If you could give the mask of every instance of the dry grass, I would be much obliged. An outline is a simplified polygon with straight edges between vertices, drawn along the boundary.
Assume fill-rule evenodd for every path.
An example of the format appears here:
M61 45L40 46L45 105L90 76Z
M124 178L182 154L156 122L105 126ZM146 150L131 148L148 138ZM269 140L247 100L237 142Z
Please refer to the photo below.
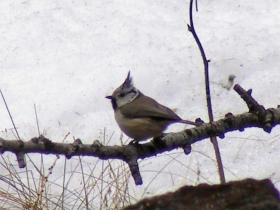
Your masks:
M18 209L45 210L49 209L53 210L58 209L119 209L124 206L135 202L135 198L131 197L128 190L128 186L130 177L130 171L124 162L115 160L111 160L103 161L98 159L79 157L66 160L66 158L53 155L34 155L31 157L27 156L27 167L22 171L17 165L13 165L14 161L10 161L11 152L1 156L0 166L1 170L0 181L0 209ZM31 159L38 159L36 165ZM56 171L61 171L60 176ZM51 163L51 166L46 165Z

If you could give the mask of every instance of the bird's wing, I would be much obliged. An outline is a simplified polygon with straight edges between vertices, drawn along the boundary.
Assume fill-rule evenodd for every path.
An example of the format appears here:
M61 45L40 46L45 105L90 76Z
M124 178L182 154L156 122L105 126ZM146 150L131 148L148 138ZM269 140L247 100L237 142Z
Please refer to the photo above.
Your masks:
M144 96L141 92L139 96L131 102L121 107L120 108L121 113L125 116L131 118L152 118L162 120L166 119L178 121L182 119L177 115L170 109L160 104L150 97Z

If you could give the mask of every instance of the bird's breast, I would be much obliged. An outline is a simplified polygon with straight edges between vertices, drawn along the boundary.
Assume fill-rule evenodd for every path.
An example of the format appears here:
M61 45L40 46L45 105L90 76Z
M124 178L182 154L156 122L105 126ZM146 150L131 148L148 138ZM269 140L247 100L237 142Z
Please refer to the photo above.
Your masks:
M140 141L145 140L149 138L156 137L160 136L170 123L170 121L161 121L155 120L151 118L130 118L126 117L120 113L119 109L118 108L115 112L115 118L120 128L125 134L131 138L132 138L137 141Z

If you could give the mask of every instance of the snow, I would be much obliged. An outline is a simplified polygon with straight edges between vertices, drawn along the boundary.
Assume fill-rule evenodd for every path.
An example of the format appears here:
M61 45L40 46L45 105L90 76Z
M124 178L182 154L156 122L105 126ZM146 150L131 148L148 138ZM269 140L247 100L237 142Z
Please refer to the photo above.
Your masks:
M41 132L53 141L61 142L66 134L71 132L65 142L72 142L74 137L81 138L83 143L91 143L96 139L106 142L110 145L119 144L120 130L115 122L111 105L105 97L121 84L130 69L136 87L149 96L169 107L178 109L177 114L185 119L193 120L199 117L207 121L207 110L205 100L203 66L199 50L187 28L189 21L188 11L189 1L153 0L132 1L120 0L96 1L79 0L73 1L34 1L30 0L22 1L1 1L2 14L0 18L0 74L0 87L5 97L21 138L27 140L38 135L34 110L35 103ZM225 82L230 74L236 75L236 82L246 89L253 88L253 97L261 104L268 108L279 105L280 51L280 2L276 0L258 0L253 3L237 0L217 1L198 1L199 12L194 12L195 28L202 43L210 63L211 94L215 119L219 119L229 112L237 115L248 111L246 105L233 90L228 91L216 83ZM192 153L186 157L181 149L139 162L144 184L136 187L131 179L130 189L136 198L153 195L175 189L184 184L193 185L200 183L219 183L212 146L208 139L193 145ZM279 190L280 186L279 156L280 142L277 138L280 131L277 126L269 135L258 129L247 129L243 132L226 133L226 138L219 142L227 180L238 180L248 177L260 179L269 177ZM12 126L3 102L0 102L1 117L0 128L2 138L16 139L11 131ZM183 124L171 125L169 131L179 131L185 128ZM64 171L57 167L53 176L60 176ZM45 158L45 165L51 165L53 158ZM98 161L93 158L83 158L89 162ZM38 155L30 155L36 163ZM66 164L72 164L70 159ZM16 164L14 156L12 162Z

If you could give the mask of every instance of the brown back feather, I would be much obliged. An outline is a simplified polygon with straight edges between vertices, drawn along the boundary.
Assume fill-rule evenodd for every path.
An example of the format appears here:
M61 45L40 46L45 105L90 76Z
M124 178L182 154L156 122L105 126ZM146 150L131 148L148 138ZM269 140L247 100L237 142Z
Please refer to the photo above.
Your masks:
M152 118L160 120L170 120L179 121L182 119L177 115L170 109L160 104L153 99L144 95L140 92L139 96L130 103L127 104L121 107L120 108L121 113L126 117L133 118Z

